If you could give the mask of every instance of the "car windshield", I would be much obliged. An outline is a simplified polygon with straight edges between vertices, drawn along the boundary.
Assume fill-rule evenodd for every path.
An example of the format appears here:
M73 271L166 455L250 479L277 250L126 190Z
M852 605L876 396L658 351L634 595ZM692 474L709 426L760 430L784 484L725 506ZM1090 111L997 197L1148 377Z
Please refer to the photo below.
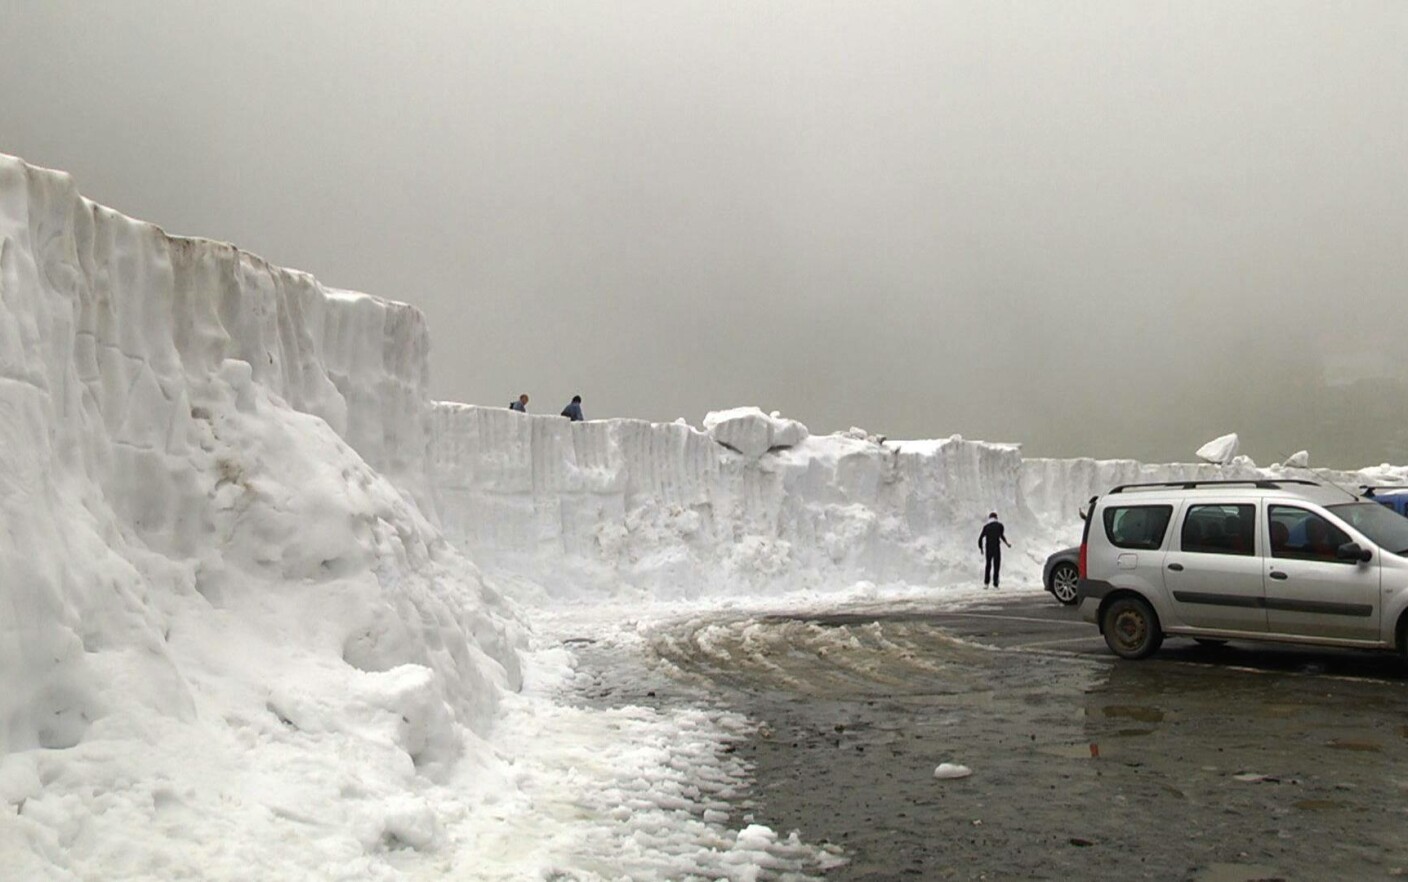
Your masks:
M1377 502L1362 502L1333 505L1327 508L1383 549L1399 555L1408 556L1408 519Z

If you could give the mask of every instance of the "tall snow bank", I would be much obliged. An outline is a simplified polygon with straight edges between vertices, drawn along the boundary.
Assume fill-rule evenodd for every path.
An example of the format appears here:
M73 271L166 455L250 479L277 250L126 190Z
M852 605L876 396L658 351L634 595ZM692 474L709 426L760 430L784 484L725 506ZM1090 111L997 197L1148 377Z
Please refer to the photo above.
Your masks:
M1032 521L1019 502L1021 458L1016 447L961 440L881 444L847 435L805 436L786 449L757 439L735 446L769 418L753 408L713 415L708 432L685 425L613 420L573 423L553 417L526 416L501 409L442 403L436 406L433 445L443 528L480 565L507 579L522 575L524 590L560 596L634 589L647 597L674 598L844 587L858 580L938 585L970 567L983 517L996 507L1014 524ZM721 444L719 430L742 422L754 428L740 428Z
M179 239L80 198L68 177L0 156L0 682L0 851L15 878L201 877L218 878L390 877L387 848L433 845L438 821L416 789L452 774L465 743L487 728L500 689L517 686L517 628L506 606L433 526L423 319L410 307L323 288L308 275L282 270L219 242Z
M1098 460L1086 458L1029 458L1022 462L1021 495L1026 506L1043 525L1068 537L1068 544L1078 543L1081 529L1079 513L1092 497L1124 484L1193 480L1223 480L1257 478L1264 476L1261 471L1238 464L1225 467L1206 463L1147 464L1134 460Z
M435 407L432 443L437 490L445 533L518 595L531 600L631 592L647 598L672 599L842 590L861 582L938 586L972 581L982 566L976 538L989 510L998 512L1015 547L1004 559L1004 584L1036 586L1047 554L1080 541L1080 511L1090 498L1122 483L1308 476L1308 472L1281 465L1263 469L1236 455L1227 463L1146 464L1132 460L1023 458L1017 445L964 440L888 441L861 430L803 438L785 448L775 442L780 420L753 407L710 413L703 432L680 422L668 424L616 419L583 423L517 414L504 409L442 403ZM1317 471L1318 478L1346 484L1396 480L1397 469L1387 466L1359 473Z

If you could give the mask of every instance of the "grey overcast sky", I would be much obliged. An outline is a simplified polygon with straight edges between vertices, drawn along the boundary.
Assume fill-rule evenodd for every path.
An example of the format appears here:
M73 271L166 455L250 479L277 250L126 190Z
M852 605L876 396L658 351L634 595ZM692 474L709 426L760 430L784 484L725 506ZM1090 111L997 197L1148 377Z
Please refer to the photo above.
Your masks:
M410 302L425 310L433 333L433 395L500 406L527 390L533 412L555 412L581 392L588 415L700 420L706 410L749 403L780 410L823 432L858 425L896 437L971 437L1024 442L1028 453L1185 458L1208 437L1236 429L1259 460L1320 443L1325 459L1378 455L1381 424L1346 425L1333 406L1346 399L1324 376L1403 382L1408 343L1400 321L1408 286L1408 2L739 2L184 2L0 0L0 151L73 173L85 195L178 233L221 238L337 285Z

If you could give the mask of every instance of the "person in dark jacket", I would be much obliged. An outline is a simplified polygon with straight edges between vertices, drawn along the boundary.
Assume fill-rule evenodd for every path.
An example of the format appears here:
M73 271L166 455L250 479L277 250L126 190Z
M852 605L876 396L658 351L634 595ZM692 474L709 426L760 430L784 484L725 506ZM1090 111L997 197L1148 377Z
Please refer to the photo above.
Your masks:
M526 406L529 401L529 395L523 392L518 399L510 403L509 409L515 411L522 413L526 413Z
M561 416L566 417L575 422L584 420L581 404L581 396L575 394L568 406L561 412Z
M984 582L985 588L990 582L993 588L998 588L1001 562L1001 544L1012 547L1005 537L1004 526L999 520L996 512L991 512L987 522L981 531L978 543L980 549L985 555Z

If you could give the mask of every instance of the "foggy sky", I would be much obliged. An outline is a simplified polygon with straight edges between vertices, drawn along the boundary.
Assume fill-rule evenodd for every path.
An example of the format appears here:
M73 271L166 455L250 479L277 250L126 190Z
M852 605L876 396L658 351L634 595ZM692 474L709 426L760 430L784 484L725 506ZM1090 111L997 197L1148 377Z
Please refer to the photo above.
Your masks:
M532 412L556 412L578 392L588 415L700 420L708 409L754 403L827 431L858 425L895 437L964 437L1023 442L1027 453L1185 459L1212 435L1241 430L1246 451L1264 462L1309 445L1319 463L1386 452L1394 422L1357 424L1345 396L1321 383L1325 362L1372 350L1391 374L1408 353L1402 322L1408 270L1408 3L1386 2L833 3L63 2L0 0L0 151L72 172L85 195L177 233L224 239L326 282L416 304L432 327L432 392L437 398L501 405L526 390ZM1389 379L1390 415L1408 410L1408 370Z

